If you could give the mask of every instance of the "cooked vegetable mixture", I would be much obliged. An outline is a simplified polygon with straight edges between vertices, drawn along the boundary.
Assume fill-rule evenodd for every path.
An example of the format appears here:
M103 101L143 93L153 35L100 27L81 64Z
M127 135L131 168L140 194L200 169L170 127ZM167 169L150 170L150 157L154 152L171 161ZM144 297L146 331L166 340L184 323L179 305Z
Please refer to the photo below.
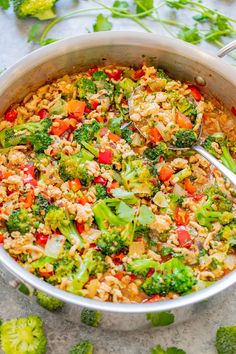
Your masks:
M11 107L5 114L0 123L0 242L6 250L22 267L60 289L96 300L131 303L136 302L151 302L174 298L207 287L234 269L236 265L236 223L235 212L236 192L218 170L193 150L175 151L169 147L189 147L197 141L199 128L203 121L204 146L232 170L236 172L236 165L234 160L236 131L232 117L226 115L219 101L205 99L196 86L171 79L164 71L145 66L139 69L112 66L103 68L93 67L86 72L64 77L42 87L27 96L22 103Z

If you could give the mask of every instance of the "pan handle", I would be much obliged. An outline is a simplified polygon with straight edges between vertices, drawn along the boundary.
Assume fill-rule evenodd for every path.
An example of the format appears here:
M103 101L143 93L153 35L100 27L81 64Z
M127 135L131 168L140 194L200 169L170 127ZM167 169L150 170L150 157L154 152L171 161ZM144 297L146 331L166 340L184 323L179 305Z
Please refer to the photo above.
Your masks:
M221 49L217 52L217 56L221 58L222 58L226 55L230 53L232 50L236 49L236 40L233 41L226 45Z

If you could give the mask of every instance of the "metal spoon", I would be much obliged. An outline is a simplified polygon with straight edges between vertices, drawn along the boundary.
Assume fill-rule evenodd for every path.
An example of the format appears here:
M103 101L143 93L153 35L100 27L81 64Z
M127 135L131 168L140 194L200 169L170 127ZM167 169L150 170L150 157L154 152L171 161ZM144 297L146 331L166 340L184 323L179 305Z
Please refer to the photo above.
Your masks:
M202 130L202 125L201 123L199 130L197 142L197 144L190 147L184 148L179 148L174 146L170 144L169 145L168 147L172 150L177 150L179 151L191 149L196 151L197 152L205 158L221 172L224 176L228 178L233 185L236 186L236 174L235 174L225 166L205 149L200 145L200 141ZM133 112L134 101L133 96L134 98L135 93L137 93L137 90L141 91L140 87L137 87L134 91L129 100L129 112ZM137 130L146 141L148 140L147 138L141 130L140 127L145 125L141 122L141 125L136 122L132 122Z

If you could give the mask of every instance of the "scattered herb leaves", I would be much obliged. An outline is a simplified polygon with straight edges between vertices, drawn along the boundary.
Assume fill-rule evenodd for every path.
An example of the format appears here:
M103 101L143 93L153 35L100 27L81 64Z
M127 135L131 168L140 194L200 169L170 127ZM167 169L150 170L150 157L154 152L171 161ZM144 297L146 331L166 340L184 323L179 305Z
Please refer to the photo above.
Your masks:
M7 10L10 6L10 0L0 0L0 7L2 7L2 9Z
M99 14L96 19L96 21L94 25L93 26L93 31L95 32L106 31L110 31L112 28L112 24L109 20L108 17L104 16L103 14Z

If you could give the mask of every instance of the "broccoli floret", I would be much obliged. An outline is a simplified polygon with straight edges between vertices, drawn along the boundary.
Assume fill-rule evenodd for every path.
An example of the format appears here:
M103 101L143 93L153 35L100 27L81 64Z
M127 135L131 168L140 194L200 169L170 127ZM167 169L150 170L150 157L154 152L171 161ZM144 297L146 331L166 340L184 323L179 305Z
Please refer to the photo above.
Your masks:
M109 130L114 133L120 135L121 133L121 126L123 119L122 117L114 117L110 119L109 118L108 124Z
M143 291L147 294L151 296L153 295L166 293L170 292L174 292L179 294L183 294L192 289L192 287L196 284L196 280L194 277L193 271L190 267L185 265L182 261L176 258L171 259L171 260L161 264L157 272L156 272L150 277L146 279L142 286Z
M105 199L108 198L107 189L106 191L106 186L99 184L98 183L95 187L96 197L97 200L101 199Z
M96 86L92 79L81 77L83 78L78 79L77 83L76 83L78 90L78 94L79 98L83 99L84 98L89 99L90 96L96 93Z
M92 327L99 327L100 324L102 319L102 312L86 308L83 308L81 312L81 321L82 323Z
M126 128L121 129L121 135L122 139L123 139L129 144L133 143L132 142L132 137L133 131L128 127L124 127Z
M222 191L218 187L214 186L209 188L204 191L208 198L207 202L198 208L195 213L195 216L200 225L208 227L210 230L212 222L219 222L224 225L229 224L234 218L233 213L229 212L232 210L232 203Z
M183 148L192 147L196 142L198 137L196 133L192 130L184 129L180 129L176 131L173 137L172 142L173 145L179 148Z
M48 148L48 147L52 142L53 140L48 133L44 132L34 132L36 133L29 137L29 141L33 146L34 151L37 153L41 153Z
M195 106L192 102L188 101L185 97L181 97L176 103L176 107L178 111L189 117L193 117L195 119L197 116L197 111Z
M43 329L43 325L42 320L37 315L31 315L26 318L21 318L15 319L5 322L1 325L1 345L4 353L9 354L17 353L18 354L45 354L47 341Z
M103 71L97 71L93 73L92 79L95 81L104 81L108 78L105 72Z
M158 69L158 78L162 79L166 79L167 81L168 82L173 80L166 74L166 72L162 69Z
M120 253L118 252L125 248L129 245L127 238L122 234L117 233L119 232L112 231L114 232L106 233L104 232L100 237L97 242L97 245L105 255L110 255Z
M221 228L220 232L218 234L221 240L227 241L229 245L229 247L233 247L236 246L236 219L233 219L230 223Z
M90 249L86 254L86 259L90 258L90 262L88 266L88 269L91 276L95 275L99 273L103 273L106 271L107 267L107 265L105 261L105 257L101 252L94 249Z
M74 131L74 138L78 143L87 142L87 143L91 141L100 128L100 124L95 120L91 120L91 123L83 123L82 126Z
M38 194L38 196L36 198L36 202L34 206L33 205L33 209L35 213L35 214L40 215L45 215L48 211L51 206L52 208L52 205L44 198L43 198L42 194Z
M129 208L125 203L117 199L113 198L114 199L106 199L98 202L93 208L94 217L97 224L102 233L100 237L97 242L98 246L104 254L109 255L114 253L118 253L122 249L128 246L132 242L134 231L134 226L132 221L128 222L127 218L119 216L113 209L118 207L122 203Z
M45 293L38 290L36 290L35 293L37 300L38 304L49 311L54 312L62 309L64 305L64 302L59 299L53 297L46 294Z
M53 264L54 274L48 278L48 282L52 284L56 285L59 283L61 283L64 277L71 278L73 273L77 268L77 261L76 257L72 259L69 254L65 253L63 258L58 260L55 260L55 259L51 262L46 262L50 264L54 263ZM41 268L45 266L43 265L41 266L37 268Z
M40 20L47 20L56 17L55 6L57 0L37 0L39 1L31 0L13 0L14 10L18 18L25 18L26 16L30 16L38 18Z
M91 153L84 149L83 149L77 154L73 155L69 155L61 154L61 158L59 162L59 172L60 176L64 181L71 180L75 178L79 178L82 184L86 186L88 186L92 179L92 176L89 175L86 169L85 165L86 161L91 161L95 158L94 157Z
M229 168L232 172L236 173L236 163L232 156L231 155L230 150L231 144L232 144L224 133L216 133L207 137L203 144L203 147L210 153L217 158L221 160L224 165Z
M216 335L216 347L218 354L235 354L236 352L236 325L234 326L226 326L218 328Z
M22 234L29 232L32 222L26 209L18 209L20 210L13 211L9 218L7 222L7 228L9 232L18 231Z
M68 354L93 354L93 344L87 340L81 340L80 342L71 348Z
M51 229L55 231L57 229L61 230L60 231L66 238L72 244L74 239L76 242L80 241L80 243L81 247L82 247L84 243L80 235L77 230L73 221L68 218L63 208L56 207L49 210L46 215L45 220L45 224L51 227Z
M183 350L176 347L169 347L165 350L164 348L159 345L156 346L150 349L150 353L153 354L185 354L187 353Z
M38 122L30 122L14 126L15 127L3 129L0 133L0 143L1 147L5 148L18 145L26 145L32 138L35 145L36 143L36 149L39 145L39 142L37 142L41 133L46 134L52 123L50 118L46 118ZM46 139L44 135L44 140L41 146L49 142L50 137ZM35 141L34 139L35 133L36 134Z
M159 144L154 147L150 148L147 148L144 152L144 157L148 158L149 159L155 161L153 162L157 162L161 156L165 158L169 157L170 151L167 146L166 143L162 142L159 143Z
M132 262L127 265L127 271L132 273L135 275L139 275L146 276L150 268L158 268L159 264L151 259L141 258L137 259L132 260Z
M136 194L146 195L148 196L152 195L155 191L155 185L151 182L154 176L151 169L149 165L143 163L143 160L131 160L129 161L123 161L121 174L122 182L126 190L131 191Z

